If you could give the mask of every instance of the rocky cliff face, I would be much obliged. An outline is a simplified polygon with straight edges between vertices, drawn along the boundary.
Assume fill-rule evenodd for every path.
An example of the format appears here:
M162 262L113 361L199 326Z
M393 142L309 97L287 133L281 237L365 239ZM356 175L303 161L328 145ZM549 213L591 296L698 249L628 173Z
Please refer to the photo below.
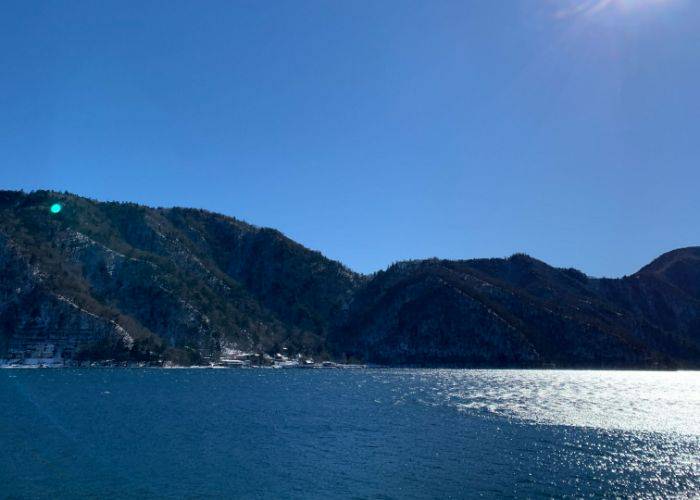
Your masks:
M615 280L590 278L579 271L553 268L528 256L464 261L428 260L399 263L373 276L361 276L272 230L201 210L151 208L131 204L101 203L71 195L43 191L31 193L0 192L0 360L112 359L195 363L215 359L224 348L273 353L282 348L311 355L389 364L471 366L663 367L700 365L700 248L683 249L664 255L632 276ZM53 215L48 207L60 202L64 209Z
M70 195L46 192L24 193L4 192L0 194L0 246L3 299L0 311L0 358L41 357L41 350L52 349L70 357L152 360L167 359L185 364L216 357L223 347L254 351L271 351L282 345L293 351L326 356L326 335L363 278L317 253L304 248L275 231L254 227L236 220L198 210L178 209L155 209L132 204L100 203ZM83 327L79 336L56 307L62 304L79 312ZM39 348L21 354L14 346L28 344L30 338ZM64 208L57 214L50 213L49 206L60 202ZM45 312L42 321L33 320L37 308ZM122 331L132 340L116 342ZM110 327L120 334L109 334ZM99 319L105 326L95 326Z
M125 329L113 320L93 313L81 307L72 300L47 286L47 275L37 266L31 265L16 246L6 236L0 235L0 331L0 353L5 353L1 357L19 359L37 359L46 362L75 357L82 346L101 344L113 346L119 345L126 349L133 345L133 339Z

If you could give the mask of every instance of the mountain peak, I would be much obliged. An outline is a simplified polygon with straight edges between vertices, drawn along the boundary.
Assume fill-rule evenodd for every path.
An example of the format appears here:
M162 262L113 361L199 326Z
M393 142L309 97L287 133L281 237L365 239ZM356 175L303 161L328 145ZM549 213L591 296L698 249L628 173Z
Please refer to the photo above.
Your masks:
M681 248L665 253L640 270L636 275L639 276L653 276L677 287L697 298L700 298L700 246Z
M695 261L700 265L700 246L693 246L676 249L663 254L641 269L639 272L660 272L672 265L680 261Z

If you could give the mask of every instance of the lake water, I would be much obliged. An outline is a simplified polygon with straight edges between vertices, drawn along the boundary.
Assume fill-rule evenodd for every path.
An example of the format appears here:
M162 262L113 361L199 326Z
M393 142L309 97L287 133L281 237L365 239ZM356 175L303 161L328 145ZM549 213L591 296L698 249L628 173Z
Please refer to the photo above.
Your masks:
M19 498L107 497L154 498L434 498L586 496L695 496L700 492L700 372L652 372L485 370L348 370L57 369L51 370L0 370L0 497Z

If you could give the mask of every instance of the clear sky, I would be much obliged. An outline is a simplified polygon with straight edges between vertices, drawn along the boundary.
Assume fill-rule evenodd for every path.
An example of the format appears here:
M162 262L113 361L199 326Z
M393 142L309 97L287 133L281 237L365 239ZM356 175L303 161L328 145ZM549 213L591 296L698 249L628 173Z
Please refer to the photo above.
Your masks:
M700 243L700 6L696 0L310 1L4 1L0 13L0 188L12 189L57 188L100 199L207 208L279 230L298 241L362 272L373 272L397 260L428 257L461 258L503 256L520 250L558 266L575 266L594 276L630 274L665 250Z

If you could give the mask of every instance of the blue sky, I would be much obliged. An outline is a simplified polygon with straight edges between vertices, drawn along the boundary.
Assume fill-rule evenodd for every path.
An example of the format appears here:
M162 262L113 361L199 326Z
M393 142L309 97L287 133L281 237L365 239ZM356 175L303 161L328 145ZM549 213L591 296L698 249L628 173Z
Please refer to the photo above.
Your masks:
M278 229L302 243L363 272L373 272L397 260L428 257L461 258L505 256L520 250L558 266L575 266L596 277L630 274L665 250L700 243L700 3L689 0L335 1L115 2L3 2L0 29L0 188L12 189L55 188L105 200L129 200L153 205L202 207Z

